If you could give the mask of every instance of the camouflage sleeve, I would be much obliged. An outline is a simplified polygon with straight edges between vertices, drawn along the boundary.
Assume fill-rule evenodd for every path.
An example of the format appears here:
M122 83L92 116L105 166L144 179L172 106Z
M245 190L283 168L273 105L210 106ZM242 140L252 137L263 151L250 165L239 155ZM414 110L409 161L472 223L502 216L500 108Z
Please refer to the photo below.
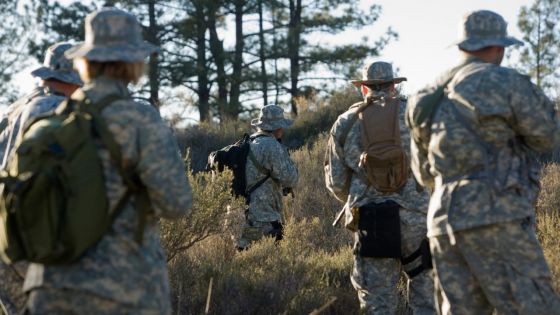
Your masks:
M430 166L426 150L424 150L421 144L415 141L412 136L410 141L411 151L411 157L410 155L411 163L411 169L416 179L417 183L424 187L426 187L433 191L434 187L434 179L429 171Z
M298 172L297 168L295 164L290 157L285 147L279 143L275 140L276 144L273 149L270 153L270 163L271 177L278 181L282 187L295 187L298 181Z
M186 176L184 164L178 152L178 146L170 128L164 123L158 113L150 107L142 105L148 109L148 118L146 123L139 129L138 146L140 149L137 170L142 181L147 187L151 202L157 216L168 217L175 217L187 214L191 208L192 202L192 192Z
M342 202L346 202L349 192L350 184L352 177L352 170L344 162L344 149L336 136L339 129L340 131L340 118L332 127L328 141L327 146L324 164L325 180L326 186L335 198Z
M521 136L526 144L535 151L542 153L550 151L560 144L560 126L558 114L556 111L554 103L544 94L542 90L529 81L529 77L517 75L516 80L517 82L512 90L511 105L513 113L514 125L513 127L517 134Z

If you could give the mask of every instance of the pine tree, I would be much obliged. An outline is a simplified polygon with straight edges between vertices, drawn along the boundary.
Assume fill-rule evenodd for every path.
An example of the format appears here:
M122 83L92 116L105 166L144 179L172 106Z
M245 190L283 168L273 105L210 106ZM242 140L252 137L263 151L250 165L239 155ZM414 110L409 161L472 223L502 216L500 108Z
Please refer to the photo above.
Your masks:
M518 25L523 34L523 39L526 45L519 47L520 57L520 61L519 68L530 75L534 79L536 84L550 93L558 84L560 61L558 57L560 53L560 25L557 23L560 18L560 2L556 0L537 0L529 7L523 6L520 11L518 21Z

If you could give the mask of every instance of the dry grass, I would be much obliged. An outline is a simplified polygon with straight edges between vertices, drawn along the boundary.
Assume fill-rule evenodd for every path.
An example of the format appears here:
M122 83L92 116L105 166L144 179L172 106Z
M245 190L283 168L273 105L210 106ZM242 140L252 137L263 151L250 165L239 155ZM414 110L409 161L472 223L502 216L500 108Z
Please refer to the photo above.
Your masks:
M556 290L560 293L560 200L560 165L555 163L544 166L542 173L541 186L541 192L537 204L537 231L546 257L553 274L553 279Z
M203 240L193 243L188 250L177 251L169 264L174 308L177 314L197 314L204 313L208 297L208 287L212 278L213 285L210 303L209 314L307 314L326 305L321 314L350 314L358 312L358 301L349 279L352 265L351 234L341 227L333 228L331 222L341 205L328 194L324 185L323 162L326 139L325 133L314 133L306 125L315 126L317 130L328 130L334 119L334 113L343 109L341 100L338 109L317 110L316 114L302 114L302 122L294 124L294 133L309 140L291 153L300 170L300 181L295 189L295 198L285 197L286 236L278 245L269 239L256 243L250 250L240 253L235 250L231 235L236 233L232 219L226 215L225 204L232 202L227 193L227 174L213 179L205 174L191 175L195 196L195 212L197 217L190 222L185 220L164 227L166 247L171 250L170 242L177 239L188 240L190 235L205 225L211 226L213 232ZM550 164L543 168L542 189L538 202L537 229L545 254L553 272L555 288L560 290L560 211L560 165ZM226 144L239 134L220 133L213 129L207 133L202 126L198 131L200 136L192 137L190 141L197 140L201 147L199 154ZM239 131L240 124L228 128Z

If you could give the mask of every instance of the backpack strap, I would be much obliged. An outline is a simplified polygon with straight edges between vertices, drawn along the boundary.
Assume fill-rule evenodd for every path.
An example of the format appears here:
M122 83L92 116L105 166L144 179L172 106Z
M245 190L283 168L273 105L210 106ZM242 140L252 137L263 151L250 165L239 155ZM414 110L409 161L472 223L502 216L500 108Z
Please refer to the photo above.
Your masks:
M252 162L255 167L261 174L266 175L266 176L261 179L251 186L252 187L247 188L246 192L247 196L248 196L263 184L270 178L271 178L271 174L270 171L265 168L262 165L256 158L249 145L248 152L248 159ZM269 136L265 134L257 134L256 136L252 137L249 138L249 143L253 141L255 139L260 137Z
M117 95L108 95L99 101L94 103L87 97L82 104L78 104L78 110L89 113L92 117L94 131L108 151L124 183L128 188L125 194L122 196L113 210L113 217L115 217L122 211L132 195L134 198L134 202L139 211L139 220L135 238L138 243L142 242L144 230L147 222L147 218L151 211L151 202L146 188L141 181L134 169L124 165L120 146L114 139L113 135L109 130L101 113L104 109L113 103L120 100L128 100L128 97Z
M358 107L358 109L355 114L355 115L350 118L348 124L341 134L339 141L342 147L344 147L346 141L350 131L358 119L361 112L365 110L365 108L370 104L362 101L355 104L351 106L351 108Z

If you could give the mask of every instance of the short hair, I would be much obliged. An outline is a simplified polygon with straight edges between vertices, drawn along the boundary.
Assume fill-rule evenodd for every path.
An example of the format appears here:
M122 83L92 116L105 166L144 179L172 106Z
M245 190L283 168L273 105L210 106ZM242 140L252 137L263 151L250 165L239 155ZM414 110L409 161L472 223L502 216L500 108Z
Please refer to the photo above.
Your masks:
M80 75L84 81L89 81L100 76L104 76L123 81L127 83L137 83L144 73L146 68L144 61L136 62L132 63L120 61L101 62L90 60L83 58L77 58L75 61L75 66L80 74Z

